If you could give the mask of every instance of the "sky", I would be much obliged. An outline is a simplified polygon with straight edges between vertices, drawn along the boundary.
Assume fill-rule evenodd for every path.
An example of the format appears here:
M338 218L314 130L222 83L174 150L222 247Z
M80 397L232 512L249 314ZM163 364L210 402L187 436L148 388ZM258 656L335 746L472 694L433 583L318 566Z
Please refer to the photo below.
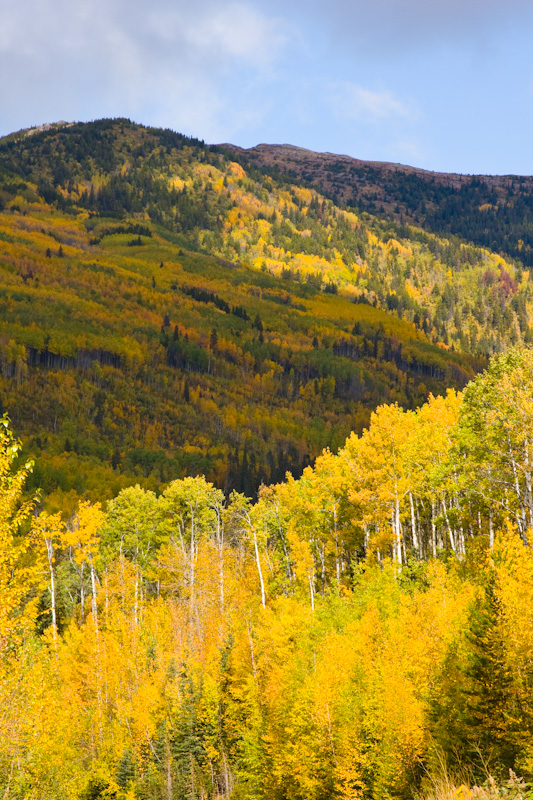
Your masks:
M86 121L108 117L127 117L138 123L168 128L214 143L230 142L247 148L259 143L288 143L314 150L346 154L363 159L397 162L438 171L477 174L533 174L533 3L529 0L268 0L19 0L0 4L0 135L55 121Z

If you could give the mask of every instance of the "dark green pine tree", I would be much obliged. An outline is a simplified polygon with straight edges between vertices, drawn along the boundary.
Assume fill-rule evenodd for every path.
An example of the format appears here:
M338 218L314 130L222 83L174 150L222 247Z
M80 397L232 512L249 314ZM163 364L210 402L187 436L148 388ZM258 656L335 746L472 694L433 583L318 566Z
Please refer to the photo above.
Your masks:
M124 789L129 785L135 781L135 776L136 772L135 765L135 758L129 750L125 750L118 764L116 775L116 781L119 786Z
M501 618L501 605L497 592L496 575L490 574L484 588L484 596L481 603L473 609L467 638L470 648L468 660L464 670L466 684L463 690L463 702L462 715L466 734L470 743L479 749L479 753L487 763L495 762L495 766L505 772L514 766L517 753L517 734L520 727L519 715L510 670L506 662L505 643L502 637L499 623Z
M196 710L199 699L199 690L194 685L184 666L179 679L182 693L182 701L178 713L171 719L170 738L170 751L174 762L176 774L176 796L189 800L205 797L205 776L202 769L206 763L206 753L203 745L201 726L197 718Z
M497 591L497 579L494 573L487 575L482 598L472 609L466 636L467 650L465 659L459 661L457 645L449 653L444 666L439 697L434 702L432 712L432 724L434 739L445 754L451 768L461 762L473 769L476 780L485 780L487 768L495 775L504 776L514 767L519 750L521 718L511 673L506 660L505 643L501 634L501 606Z

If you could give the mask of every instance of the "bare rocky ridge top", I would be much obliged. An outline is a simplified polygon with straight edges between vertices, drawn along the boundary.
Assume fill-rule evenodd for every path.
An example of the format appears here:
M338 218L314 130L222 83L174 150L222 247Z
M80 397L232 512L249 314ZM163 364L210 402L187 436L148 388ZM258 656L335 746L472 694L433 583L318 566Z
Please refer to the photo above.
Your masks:
M318 169L344 166L348 170L376 170L383 173L399 173L416 175L428 180L459 187L476 179L494 186L511 186L515 180L525 181L533 187L533 177L527 176L504 175L498 176L437 172L399 163L365 160L342 154L336 154L329 152L317 152L290 144L272 144L262 143L250 148L245 148L229 143L217 145L226 150L245 155L252 160L268 166L287 167L296 167Z

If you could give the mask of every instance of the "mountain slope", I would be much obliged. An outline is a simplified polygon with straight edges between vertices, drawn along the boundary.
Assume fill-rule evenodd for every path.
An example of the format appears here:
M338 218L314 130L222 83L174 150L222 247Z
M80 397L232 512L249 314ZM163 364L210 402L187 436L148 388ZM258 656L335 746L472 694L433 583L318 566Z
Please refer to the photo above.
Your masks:
M326 446L338 447L352 429L362 430L373 407L385 401L412 407L449 385L462 387L483 362L431 344L422 329L376 306L377 294L363 285L370 270L355 260L352 249L369 234L361 222L309 191L256 182L224 157L173 133L144 129L121 120L42 131L0 146L1 188L4 208L0 216L1 402L30 451L39 457L32 481L49 492L51 505L69 503L70 492L107 497L134 479L149 484L200 472L223 488L254 492L259 483L280 480L288 469L297 473ZM255 235L261 229L273 239L267 265L252 257ZM291 252L285 244L291 238L320 252ZM388 246L374 235L380 253ZM305 221L311 234L299 230Z
M21 177L31 182L40 198L65 212L84 209L94 215L132 216L139 221L149 220L181 235L182 243L293 281L306 282L382 308L413 322L435 341L442 341L466 352L478 352L488 355L529 339L532 311L529 272L486 250L427 233L418 228L369 215L358 215L340 208L315 191L242 168L217 149L168 131L146 129L124 120L98 122L24 134L0 146L0 198L8 208L19 205L15 197Z
M432 172L400 164L359 160L348 156L314 152L289 145L261 145L245 150L233 145L220 145L246 166L258 168L269 174L280 176L315 187L338 203L345 203L371 213L384 214L399 222L408 222L438 234L460 236L466 240L516 259L528 267L533 266L533 177L512 175L500 176L451 174Z

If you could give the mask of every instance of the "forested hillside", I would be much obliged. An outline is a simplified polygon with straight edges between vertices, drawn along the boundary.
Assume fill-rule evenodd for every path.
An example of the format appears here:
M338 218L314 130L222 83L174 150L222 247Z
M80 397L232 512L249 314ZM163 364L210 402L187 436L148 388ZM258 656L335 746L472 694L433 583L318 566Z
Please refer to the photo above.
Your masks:
M43 502L22 497L31 465L23 462L7 420L0 425L0 788L5 797L29 800L165 799L302 800L410 798L430 793L444 770L446 798L528 798L533 769L532 723L533 573L532 527L533 351L526 348L499 357L460 394L432 397L415 411L402 411L397 404L380 405L361 436L351 435L336 456L327 450L300 477L263 488L255 504L237 492L228 497L201 476L173 481L152 492L137 486L123 489L106 507L82 501L69 519L40 511ZM487 784L472 793L468 784Z
M407 222L444 236L454 235L517 260L529 268L533 265L533 177L520 175L491 176L437 173L399 164L363 161L355 158L329 153L318 153L289 145L259 145L246 150L232 145L222 145L222 149L229 152L245 166L258 168L264 173L312 186L339 204L347 204L372 214L384 215L401 223Z
M533 372L531 280L526 266L479 247L336 204L313 187L240 164L219 148L122 119L21 132L0 141L0 370L0 589L0 792L6 800L397 800L526 799L533 779Z
M259 486L283 479L288 469L296 475L327 446L337 450L351 430L361 431L378 403L395 401L409 409L449 387L461 388L485 362L483 354L529 339L530 276L488 252L431 237L413 229L391 232L385 223L340 209L313 191L248 176L237 163L197 142L167 131L149 130L121 120L55 128L11 138L0 143L0 360L0 401L37 463L29 484L44 488L50 508L71 508L79 495L101 500L138 479L147 489L182 476L203 474L228 494L234 488L252 497ZM441 338L456 344L436 346Z
M303 282L388 310L412 322L431 337L467 352L489 354L528 339L531 310L531 289L528 271L487 251L367 214L362 217L338 207L316 192L284 180L277 181L258 172L248 173L217 149L168 131L146 129L123 120L104 120L96 123L72 125L27 134L0 144L1 200L9 211L39 199L72 216L81 217L83 210L93 218L107 215L153 222L181 235L188 244L237 264L243 263L290 281ZM101 239L98 229L92 239L95 246Z

